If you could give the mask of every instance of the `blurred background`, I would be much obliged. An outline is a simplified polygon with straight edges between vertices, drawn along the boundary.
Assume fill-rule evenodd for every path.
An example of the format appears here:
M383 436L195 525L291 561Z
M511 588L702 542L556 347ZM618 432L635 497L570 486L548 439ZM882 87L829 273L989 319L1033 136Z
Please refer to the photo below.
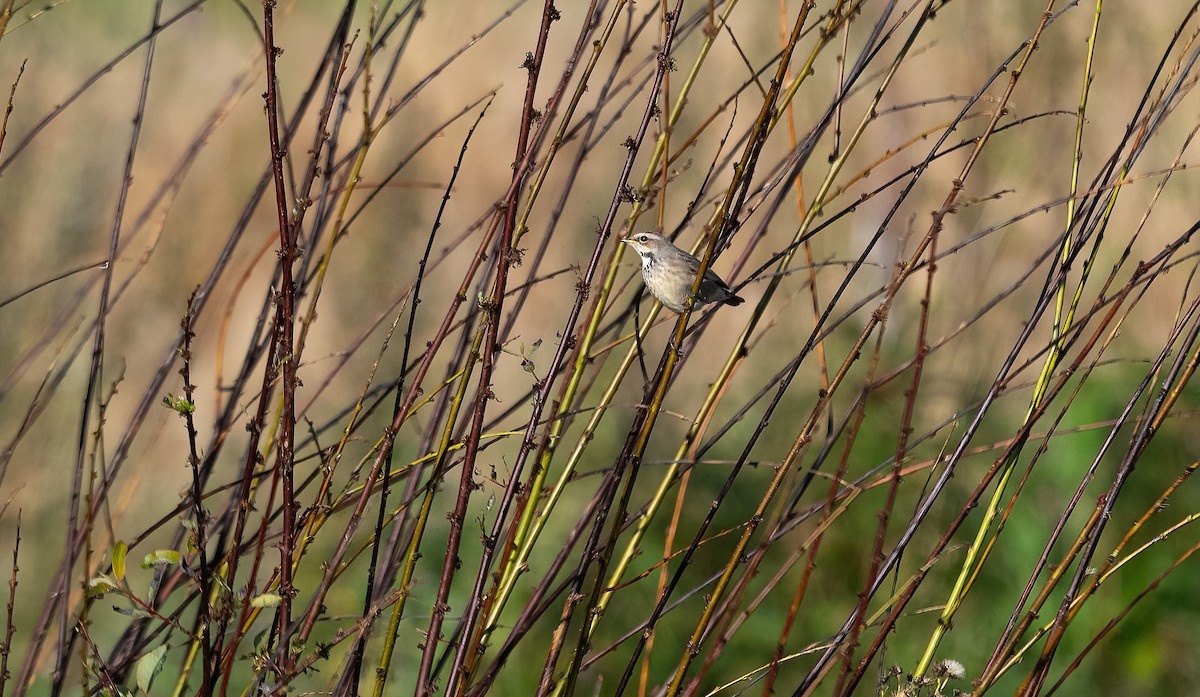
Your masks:
M1070 214L1086 242L1065 273L1068 304L1092 258L1059 372L1081 360L1034 426L1000 506L1012 508L936 656L962 662L966 676L943 689L968 691L983 671L1056 524L1066 532L1050 546L1049 563L1078 559L1069 546L1130 452L1137 453L1090 566L1096 566L1198 455L1195 390L1154 362L1192 355L1196 210L1191 142L1197 128L1195 4L1173 2L1050 3L1049 20L1007 102L1004 95L1047 5L1009 2L851 3L822 1L812 6L785 75L784 92L813 64L765 140L739 216L723 228L714 267L748 303L694 314L692 333L646 451L630 511L640 516L715 380L724 386L700 439L706 449L654 520L590 645L596 651L637 632L660 591L658 561L704 532L649 651L641 694L669 680L717 574L808 419L816 430L754 539L764 556L725 618L747 613L719 653L709 653L729 624L714 626L688 675L698 695L760 670L723 694L758 693L778 643L791 655L773 680L776 694L796 690L854 609L869 576L880 511L891 511L881 553L890 554L931 490L938 496L867 612L872 616L922 568L931 570L857 690L893 694L919 661L982 518L973 511L933 563L926 559L1022 425L1054 335L1053 285ZM334 476L336 502L362 483L392 413L389 389L435 338L519 167L550 165L540 190L523 176L516 205L528 214L523 263L511 269L494 376L481 451L445 633L466 605L486 532L512 474L540 381L565 384L574 363L548 374L565 330L576 342L594 312L604 330L591 347L579 396L539 417L538 441L559 408L571 413L549 475L553 482L612 379L618 386L543 532L500 631L507 631L543 577L562 584L580 552L567 541L617 460L675 323L667 311L640 341L642 358L621 374L616 362L651 309L633 256L615 257L622 228L661 229L685 249L707 240L804 2L684 3L664 82L653 90L666 24L659 2L561 2L540 64L531 163L514 162L527 78L545 7L533 2L446 0L430 3L280 2L275 11L280 121L291 140L284 174L295 215L339 51L339 18L349 16L347 65L332 104L299 243L297 325L312 312L298 369L296 480L321 475L362 393L375 408L355 423ZM0 570L21 537L8 652L9 690L51 695L63 640L56 613L85 618L93 648L70 647L66 691L115 654L132 622L118 593L87 602L84 582L110 570L113 545L129 542L128 592L144 596L154 570L134 568L144 554L178 545L192 485L187 429L162 397L181 394L180 323L200 287L189 365L210 515L224 510L247 460L247 425L258 406L278 276L279 233L267 135L261 6L224 1L62 0L14 4L0 43L0 85L13 87L0 162ZM1192 694L1199 616L1189 527L1200 497L1186 481L1122 553L1172 530L1111 577L1068 628L1044 691L1067 671L1060 694ZM442 565L459 472L452 468L437 496L395 648L387 694L412 693ZM534 695L565 596L556 595L498 674L490 694ZM489 250L420 389L428 397L455 374L501 253ZM394 468L418 461L445 424L463 441L470 409L455 417L431 400L396 435ZM358 556L327 598L311 642L332 642L361 612L366 557ZM343 506L297 564L297 608L309 601L350 514ZM581 672L577 689L610 695L634 650L628 639ZM332 692L344 677L346 642L291 685L300 692ZM1181 391L1146 447L1131 445L1163 384ZM153 694L165 693L184 670L188 641L175 634ZM651 155L693 67L702 59L661 165ZM906 417L912 431L895 500L889 503L887 482ZM621 174L648 103L658 110L631 162L632 207ZM264 680L244 642L230 690ZM1037 645L991 689L1016 691L1041 649ZM423 250L437 224L409 342L404 337ZM99 373L90 367L106 273L111 273ZM249 519L253 531L277 505L266 478ZM1126 296L1114 301L1139 265L1175 245ZM958 191L954 186L999 108L999 122ZM844 505L832 523L818 516L835 479ZM565 108L595 50L599 56L576 111ZM260 593L279 561L272 542L253 581ZM940 255L933 276L905 265L915 251ZM811 234L788 271L777 264L799 231ZM944 491L932 487L960 443L964 451ZM775 408L768 406L790 361L804 357ZM365 648L370 668L385 644L380 619ZM1067 666L1116 617L1121 620L1075 669ZM912 370L920 336L929 350L914 394ZM1064 594L1058 586L1033 627L1051 621ZM604 308L593 305L611 263L617 268ZM581 322L567 326L580 285L588 289ZM69 599L51 592L69 556ZM163 600L190 629L196 609ZM827 405L818 396L853 355ZM302 510L320 504L313 484L298 494ZM720 372L732 350L745 353L732 377ZM267 429L258 466L274 465ZM388 504L401 519L410 500L395 494ZM365 85L372 139L363 151ZM817 693L834 694L839 662ZM1092 76L1083 120L1079 100L1088 69ZM708 528L700 528L715 498L723 502ZM565 549L571 562L552 572L551 559ZM246 636L271 628L267 612ZM371 524L353 539L367 550ZM252 583L247 561L235 586ZM940 219L932 247L919 246Z

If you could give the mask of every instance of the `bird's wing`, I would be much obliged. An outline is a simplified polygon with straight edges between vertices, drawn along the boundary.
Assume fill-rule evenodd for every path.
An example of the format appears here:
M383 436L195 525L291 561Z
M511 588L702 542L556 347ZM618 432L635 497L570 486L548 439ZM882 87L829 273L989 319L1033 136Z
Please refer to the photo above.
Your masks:
M721 289L727 292L730 290L727 284L714 272L710 269L706 271L705 277L705 281L713 283Z

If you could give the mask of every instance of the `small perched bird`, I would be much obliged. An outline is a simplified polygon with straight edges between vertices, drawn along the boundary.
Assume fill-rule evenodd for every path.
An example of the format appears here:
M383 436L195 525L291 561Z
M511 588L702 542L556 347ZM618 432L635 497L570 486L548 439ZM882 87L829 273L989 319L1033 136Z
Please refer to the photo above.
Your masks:
M667 308L680 314L684 311L701 263L697 258L677 247L661 235L651 232L642 232L629 235L621 239L622 243L628 244L641 256L643 281L648 290ZM732 292L726 283L711 270L706 271L696 296L695 306L716 302L736 306L745 301Z

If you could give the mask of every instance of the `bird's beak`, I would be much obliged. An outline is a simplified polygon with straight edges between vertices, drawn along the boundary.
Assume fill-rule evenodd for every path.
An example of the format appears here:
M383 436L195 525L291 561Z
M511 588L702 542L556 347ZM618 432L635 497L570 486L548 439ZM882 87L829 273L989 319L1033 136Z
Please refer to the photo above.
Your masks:
M625 243L627 244L631 242L630 238L628 237L623 237L618 241L621 243Z

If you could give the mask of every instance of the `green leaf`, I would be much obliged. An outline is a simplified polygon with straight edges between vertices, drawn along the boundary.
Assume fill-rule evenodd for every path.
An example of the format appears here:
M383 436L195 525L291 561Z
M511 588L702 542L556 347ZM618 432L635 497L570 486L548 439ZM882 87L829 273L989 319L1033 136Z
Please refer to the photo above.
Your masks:
M121 587L118 581L107 575L101 574L89 580L86 584L85 590L88 597L93 598L101 597L106 593L118 590Z
M181 415L193 414L196 408L194 403L185 398L170 394L163 397L162 405L175 411Z
M141 564L142 568L148 569L154 566L165 565L178 565L181 561L181 556L179 552L174 550L157 550L146 555Z
M251 601L251 607L256 608L274 607L279 605L282 600L281 595L274 593L264 593L254 597Z
M114 576L119 580L123 580L126 572L126 564L127 544L123 541L118 541L114 546L112 552L112 567Z
M152 680L163 666L167 650L167 646L164 643L139 659L136 668L136 682L140 690L148 693Z
M112 606L112 609L116 612L123 615L137 619L145 619L153 616L148 612L139 608L133 607L128 607Z

